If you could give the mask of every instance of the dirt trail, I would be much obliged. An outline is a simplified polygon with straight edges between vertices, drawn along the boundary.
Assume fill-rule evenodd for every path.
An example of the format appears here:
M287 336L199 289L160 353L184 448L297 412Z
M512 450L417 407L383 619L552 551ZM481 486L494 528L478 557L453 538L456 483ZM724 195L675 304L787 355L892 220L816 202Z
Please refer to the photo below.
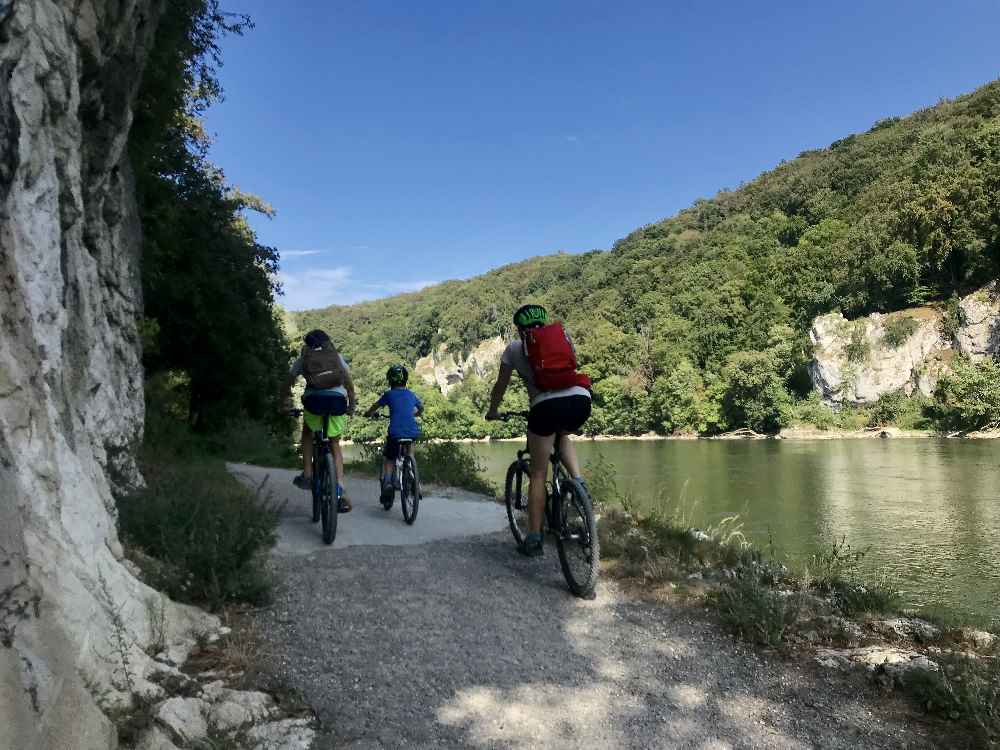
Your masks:
M640 602L624 594L614 582L602 580L596 600L583 602L568 595L553 547L538 561L519 557L505 532L467 537L452 532L445 540L406 545L364 544L341 549L312 545L306 554L276 554L274 560L283 580L275 603L260 614L259 625L270 650L271 667L305 694L327 729L318 748L808 748L927 748L935 746L904 720L887 717L896 705L837 674L819 672L810 665L766 656L731 640L710 622L685 609ZM346 528L375 499L371 480L348 480L357 511L341 518ZM489 530L504 518L501 506L472 502ZM402 524L398 509L378 517L386 529ZM417 527L430 522L422 507ZM299 511L290 506L289 524ZM428 499L429 507L448 500Z

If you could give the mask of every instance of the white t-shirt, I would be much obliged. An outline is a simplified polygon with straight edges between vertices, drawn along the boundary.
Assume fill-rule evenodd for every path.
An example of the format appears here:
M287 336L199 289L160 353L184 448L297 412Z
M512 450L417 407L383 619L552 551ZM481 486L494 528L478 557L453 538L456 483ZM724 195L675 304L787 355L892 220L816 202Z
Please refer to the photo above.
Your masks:
M300 355L291 366L290 371L290 377L296 378L303 375L303 355ZM348 393L345 386L339 386L329 389L322 389L339 393L348 399ZM338 353L340 361L346 375L350 376L350 370L346 361L342 353ZM312 390L307 385L306 390L308 392Z
M534 374L524 348L522 340L518 339L508 344L501 357L501 364L517 372L523 381L528 392L531 406L553 398L582 395L590 398L591 394L587 389L580 386L552 391L540 391L535 383Z

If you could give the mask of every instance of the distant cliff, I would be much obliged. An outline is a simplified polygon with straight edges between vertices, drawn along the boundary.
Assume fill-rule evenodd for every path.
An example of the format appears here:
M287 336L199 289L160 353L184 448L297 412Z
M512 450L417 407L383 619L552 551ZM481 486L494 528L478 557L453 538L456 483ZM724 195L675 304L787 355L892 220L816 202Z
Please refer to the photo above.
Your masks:
M816 317L809 333L814 348L809 370L813 385L829 404L865 405L875 402L883 394L900 390L909 395L916 393L931 396L941 374L947 371L951 359L959 353L975 360L1000 353L1000 288L995 282L963 298L950 313L942 307L917 307L885 315L875 314L849 321L838 312Z

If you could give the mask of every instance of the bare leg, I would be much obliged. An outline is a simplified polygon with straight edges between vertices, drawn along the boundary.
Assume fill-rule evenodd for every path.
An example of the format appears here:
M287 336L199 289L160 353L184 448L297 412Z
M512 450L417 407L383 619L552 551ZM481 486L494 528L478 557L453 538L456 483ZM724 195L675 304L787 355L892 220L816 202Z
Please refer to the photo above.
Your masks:
M303 423L301 442L303 455L303 475L307 480L311 480L312 476L312 467L313 435L311 430Z
M530 532L540 532L542 528L546 489L545 483L549 458L554 444L555 436L540 436L528 431L527 435L531 469L529 491L529 513L528 526Z
M581 473L575 447L570 435L566 434L561 436L560 447L561 462L573 478L580 477Z

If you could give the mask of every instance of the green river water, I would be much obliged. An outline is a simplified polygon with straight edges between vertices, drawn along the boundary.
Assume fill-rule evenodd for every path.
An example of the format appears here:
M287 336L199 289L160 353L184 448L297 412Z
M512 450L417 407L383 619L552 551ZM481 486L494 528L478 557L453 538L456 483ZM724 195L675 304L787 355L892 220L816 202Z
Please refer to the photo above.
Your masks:
M618 489L630 493L639 507L668 506L681 500L693 513L696 523L709 524L735 512L741 515L746 533L757 543L766 544L770 535L777 550L793 562L802 562L843 536L856 548L872 547L862 563L868 570L885 569L897 579L907 604L918 608L936 606L987 619L1000 615L1000 441L970 441L935 439L845 439L841 440L731 441L579 441L579 453L584 464L599 453L616 467ZM517 446L510 442L471 444L499 487Z

